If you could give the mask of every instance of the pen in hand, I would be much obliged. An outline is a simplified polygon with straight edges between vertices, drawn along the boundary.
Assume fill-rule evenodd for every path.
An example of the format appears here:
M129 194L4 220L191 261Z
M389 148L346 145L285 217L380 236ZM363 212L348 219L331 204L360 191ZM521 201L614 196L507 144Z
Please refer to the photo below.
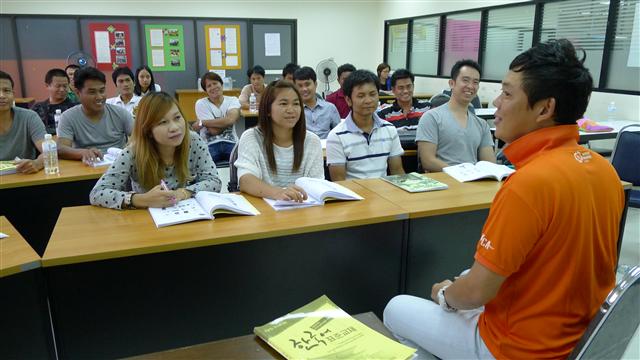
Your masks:
M162 178L160 181L160 185L163 190L166 191L170 191L170 190L166 183ZM175 205L176 203L176 198L177 197L173 196L171 198L172 203Z

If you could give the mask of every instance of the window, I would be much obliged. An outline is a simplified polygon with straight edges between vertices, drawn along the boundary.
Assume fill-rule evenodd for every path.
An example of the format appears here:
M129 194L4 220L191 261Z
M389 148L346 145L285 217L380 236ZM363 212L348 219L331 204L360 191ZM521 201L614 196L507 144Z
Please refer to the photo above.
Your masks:
M434 18L418 19L414 20L412 30L412 36L410 60L411 71L416 74L431 75L437 75L438 64L440 29L440 17L432 17Z
M627 0L620 2L615 31L615 36L608 66L608 75L606 87L614 89L638 91L640 80L640 2L637 0Z
M507 71L510 63L517 55L528 49L532 46L535 9L535 5L521 6L489 10L482 63L483 69L482 79L501 80Z
M478 60L478 54L480 34L481 16L481 12L472 12L447 16L446 21L446 30L444 54L440 74L444 76L449 74L451 69L456 62L463 59L467 59Z
M387 62L392 69L402 68L406 68L408 29L408 23L404 23L400 24L388 25L387 52Z
M570 0L566 1L546 3L543 8L543 17L540 42L545 42L549 40L565 38L571 41L577 49L583 49L586 53L585 66L589 69L594 80L594 86L598 88L598 82L600 75L608 16L609 1L595 0Z

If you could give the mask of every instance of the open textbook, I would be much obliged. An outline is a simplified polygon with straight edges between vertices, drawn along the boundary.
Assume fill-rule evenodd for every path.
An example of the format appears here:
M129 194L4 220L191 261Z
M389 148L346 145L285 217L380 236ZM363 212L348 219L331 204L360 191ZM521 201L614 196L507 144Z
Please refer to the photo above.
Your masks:
M276 350L287 359L407 359L412 357L416 350L401 344L381 334L355 319L334 304L327 296L324 295L312 302L290 313L262 326L254 327L254 333Z
M472 181L485 178L495 179L501 181L516 171L504 165L500 165L485 161L480 161L476 164L466 163L443 168L443 171L457 180L461 182Z
M408 174L384 176L381 179L411 193L431 191L447 189L448 185L424 175L414 172Z
M110 165L113 163L123 150L118 148L113 147L109 148L108 148L107 152L103 155L102 159L95 161L90 165L93 167L98 167Z
M261 213L248 201L242 195L236 194L223 194L205 191L200 191L192 198L178 202L175 206L163 208L149 208L149 211L155 223L158 228L197 220L213 219L215 214L222 214L257 215Z
M349 189L339 184L322 179L311 178L307 177L301 177L296 180L294 184L305 190L309 198L303 202L299 202L282 200L263 199L273 208L278 211L299 208L317 206L323 205L325 201L332 200L363 200L361 196Z

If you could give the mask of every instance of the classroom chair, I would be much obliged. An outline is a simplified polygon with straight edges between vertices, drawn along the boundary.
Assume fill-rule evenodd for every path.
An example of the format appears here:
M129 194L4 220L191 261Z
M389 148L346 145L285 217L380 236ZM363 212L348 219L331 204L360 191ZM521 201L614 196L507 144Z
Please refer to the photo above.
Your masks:
M239 191L239 185L237 175L237 170L234 165L234 164L238 157L238 143L236 143L233 148L231 152L228 164L229 168L229 182L227 186L228 192L230 193Z
M618 284L609 294L568 358L572 360L585 359L620 359L624 353L640 322L640 266L634 266L626 273Z
M431 105L431 108L435 108L442 105L446 103L450 100L450 96L446 94L440 93L431 97L430 101Z
M639 151L640 147L640 124L632 124L624 127L618 133L611 157L611 162L618 174L621 180L629 182L636 186L640 186L640 155ZM640 208L640 190L632 190L630 192L629 207Z

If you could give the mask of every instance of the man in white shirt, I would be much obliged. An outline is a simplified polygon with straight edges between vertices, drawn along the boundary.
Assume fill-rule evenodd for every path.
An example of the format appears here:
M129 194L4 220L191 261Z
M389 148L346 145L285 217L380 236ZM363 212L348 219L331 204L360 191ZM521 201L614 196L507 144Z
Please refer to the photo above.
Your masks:
M340 116L336 107L332 104L318 97L316 93L317 83L316 73L312 68L305 66L295 71L294 76L295 84L301 94L304 105L305 118L306 122L306 128L317 135L322 139L326 139L329 132L340 123Z
M199 132L202 137L208 145L213 161L217 164L222 161L228 161L232 150L238 140L236 132L235 125L240 116L240 103L237 97L223 96L223 79L217 74L212 72L208 72L201 77L201 86L203 90L207 92L208 97L200 99L195 103L195 110L198 121L192 125L192 129Z
M119 67L112 74L113 81L118 91L119 95L106 100L106 104L116 105L125 109L135 117L134 111L141 99L141 97L134 94L134 82L133 80L134 76L131 70L127 67Z

